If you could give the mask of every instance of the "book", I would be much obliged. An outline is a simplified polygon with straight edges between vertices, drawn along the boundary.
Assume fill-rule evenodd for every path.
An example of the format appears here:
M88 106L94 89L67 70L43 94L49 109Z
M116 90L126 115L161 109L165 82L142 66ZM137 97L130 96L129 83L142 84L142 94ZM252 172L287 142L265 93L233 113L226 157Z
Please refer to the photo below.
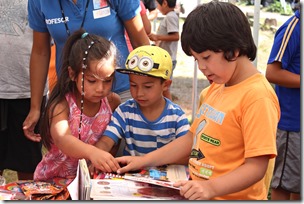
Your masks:
M174 183L180 180L188 180L189 176L188 167L184 165L162 165L164 166L155 167L151 167L143 169L137 172L131 172L120 175L113 173L101 173L97 176L94 178L97 179L122 178L126 180L130 180L134 181L147 183L156 185L175 189L180 189L178 188L173 186Z
M124 178L107 178L105 179L91 179L91 192L90 197L94 200L185 200L185 198L180 195L179 190L158 186L152 184L122 179Z
M168 165L160 167L153 167L137 172L130 172L123 175L119 175L115 173L101 173L93 177L95 178L91 180L86 161L84 159L79 161L76 178L69 184L68 189L72 200L184 200L185 198L181 196L179 191L166 184L168 183L182 179L188 179L187 166L174 166ZM151 183L141 181L131 180L133 177L138 179L142 178L148 179L143 172L148 173L146 172L152 170L153 170L153 179L151 176ZM163 175L159 178L155 172L155 171ZM130 176L129 179L125 179L125 176ZM163 183L158 183L155 181L160 181ZM158 179L164 179L162 181Z
M91 181L90 174L88 168L87 163L85 159L80 159L78 162L77 172L76 176L72 182L67 187L70 194L72 200L90 200L90 195Z

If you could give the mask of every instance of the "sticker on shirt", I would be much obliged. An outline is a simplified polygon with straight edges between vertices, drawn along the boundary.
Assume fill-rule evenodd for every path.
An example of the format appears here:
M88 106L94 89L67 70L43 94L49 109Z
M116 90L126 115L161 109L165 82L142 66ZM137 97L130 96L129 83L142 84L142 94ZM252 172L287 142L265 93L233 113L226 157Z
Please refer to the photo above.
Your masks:
M93 11L93 15L94 19L102 18L108 16L110 16L110 7L105 7L107 8L104 8L96 10Z
M94 10L99 9L105 7L109 6L108 5L108 4L107 0L93 0L93 4Z

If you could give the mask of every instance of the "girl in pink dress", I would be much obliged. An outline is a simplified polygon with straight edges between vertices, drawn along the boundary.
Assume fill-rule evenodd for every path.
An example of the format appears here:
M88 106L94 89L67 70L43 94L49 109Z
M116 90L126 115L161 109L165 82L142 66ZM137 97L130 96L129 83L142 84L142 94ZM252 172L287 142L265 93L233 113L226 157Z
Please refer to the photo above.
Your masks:
M48 101L41 123L41 134L43 145L49 150L44 156L42 160L37 166L34 175L34 180L49 180L55 177L70 178L74 178L76 175L78 160L84 158L92 163L94 167L102 171L109 172L115 171L120 167L111 154L97 148L94 145L104 131L111 118L112 112L120 103L120 97L111 91L116 64L117 51L115 46L109 41L99 36L87 33L83 30L79 30L69 37L63 50L62 71L54 88L50 94Z

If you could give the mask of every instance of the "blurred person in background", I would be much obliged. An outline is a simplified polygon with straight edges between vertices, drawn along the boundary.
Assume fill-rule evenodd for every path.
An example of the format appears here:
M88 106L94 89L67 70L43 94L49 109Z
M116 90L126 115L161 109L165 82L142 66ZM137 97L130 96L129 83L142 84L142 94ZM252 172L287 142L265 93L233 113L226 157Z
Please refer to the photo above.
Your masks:
M149 45L150 43L144 29L140 14L140 4L139 0L75 0L71 1L67 0L50 1L36 0L28 0L29 25L33 30L33 46L31 54L30 66L31 78L31 107L30 112L24 122L24 131L26 136L33 141L41 141L40 135L33 132L35 126L41 113L39 108L41 104L42 94L42 88L46 82L50 59L50 40L53 39L56 46L56 68L57 76L60 77L61 55L63 46L69 36L75 31L81 28L92 34L97 34L113 42L120 52L118 62L118 66L124 66L124 63L129 53L125 37L125 29L126 29L133 47L135 48L141 45ZM115 79L112 91L118 94L123 102L131 97L129 80L128 76L115 72Z
M301 67L300 63L301 59L300 39L301 35L300 16L300 11L296 10L294 15L287 20L278 30L275 35L271 52L268 61L266 72L266 77L270 83L275 84L275 90L278 97L281 111L281 117L277 129L277 134L276 141L278 154L275 161L274 171L271 186L271 200L300 200L301 184L301 151L300 96L300 78Z
M141 0L144 4L146 8L146 10L147 8L149 12L148 14L148 18L151 22L152 21L157 18L158 12L157 8L156 10L157 6L155 0Z
M42 158L41 143L37 143L29 140L25 137L22 129L24 121L30 109L30 86L29 65L32 43L32 30L28 27L27 0L21 0L17 1L6 1L0 4L0 10L2 23L0 25L0 38L2 42L1 46L0 59L1 63L0 68L1 72L0 79L0 163L0 176L6 168L17 172L18 179L23 180L33 179L33 173L38 163ZM41 86L41 100L44 101L47 91L46 86ZM35 126L32 127L34 132ZM41 110L39 105L38 109Z

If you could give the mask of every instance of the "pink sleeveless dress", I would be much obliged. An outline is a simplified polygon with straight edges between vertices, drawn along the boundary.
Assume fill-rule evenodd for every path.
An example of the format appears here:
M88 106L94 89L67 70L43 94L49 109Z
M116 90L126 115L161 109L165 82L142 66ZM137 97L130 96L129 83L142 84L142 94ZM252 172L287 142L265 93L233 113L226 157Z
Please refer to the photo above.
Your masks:
M38 164L34 173L34 180L44 181L49 180L55 177L70 178L74 178L76 175L77 167L78 163L78 159L70 157L61 152L53 143L51 148L44 156L39 164ZM82 118L81 139L83 142L94 145L98 140L101 136L106 128L111 118L112 112L109 104L107 98L101 100L99 112L93 117L88 117L83 114ZM80 116L80 110L76 104L76 100L74 94L69 93L65 96L67 101L70 108L70 114L68 120L73 137L74 135L77 139L79 137L78 132Z

